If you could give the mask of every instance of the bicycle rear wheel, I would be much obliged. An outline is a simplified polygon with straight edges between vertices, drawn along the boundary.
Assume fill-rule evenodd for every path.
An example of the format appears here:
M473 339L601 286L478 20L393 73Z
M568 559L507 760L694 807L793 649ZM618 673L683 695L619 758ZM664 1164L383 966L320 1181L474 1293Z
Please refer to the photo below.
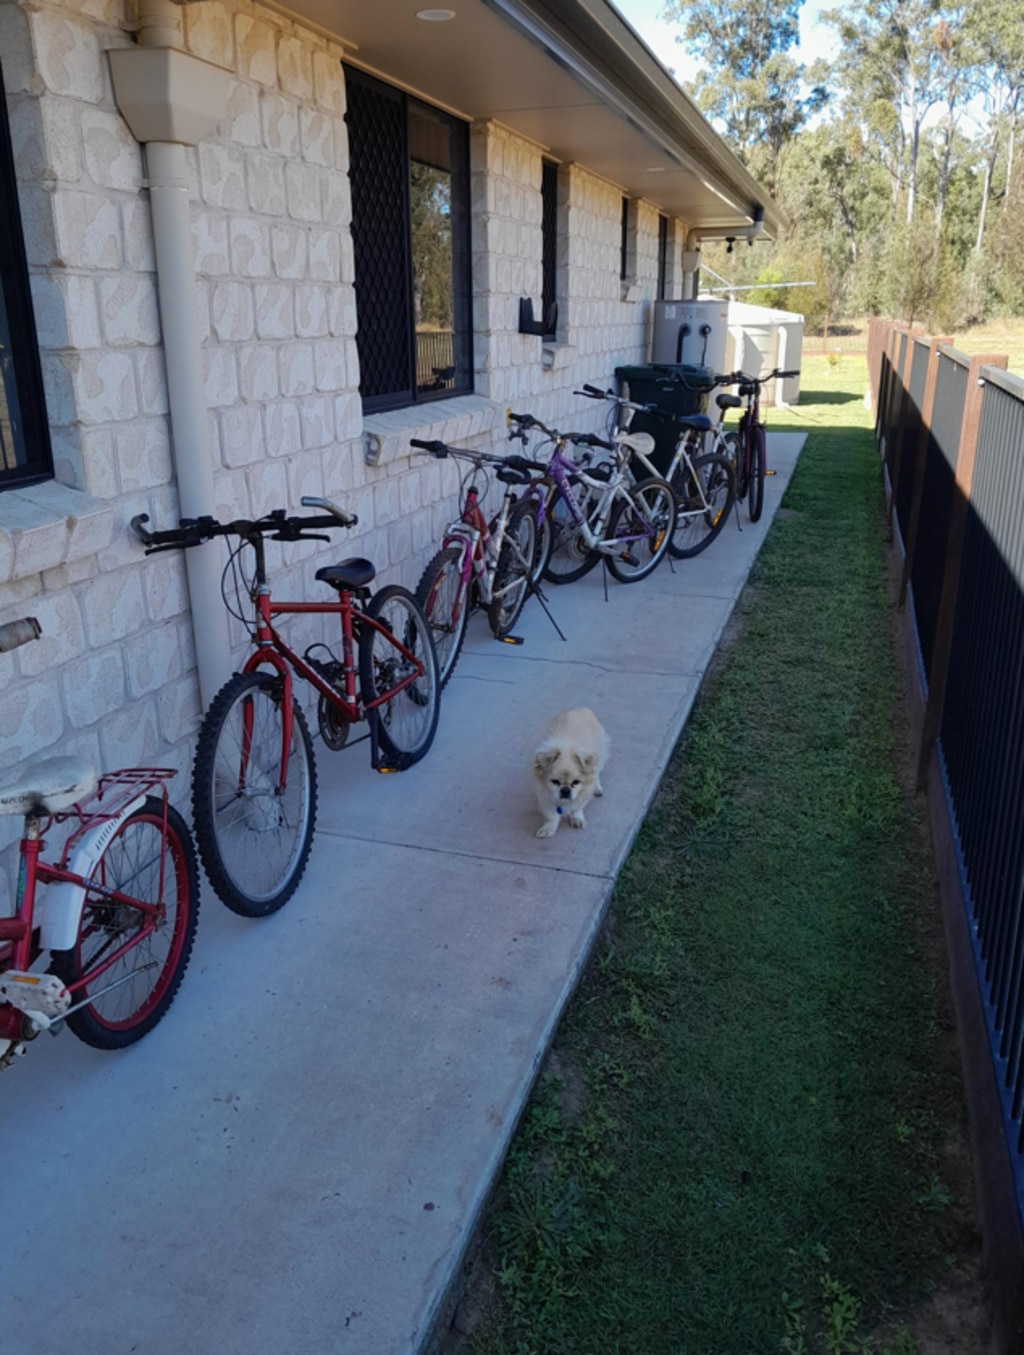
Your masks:
M399 585L390 585L378 591L367 605L365 615L382 623L385 634L368 625L362 625L359 648L361 694L364 707L393 689L414 671L414 660L422 664L424 673L377 707L379 744L394 770L404 770L420 760L430 748L436 732L440 702L440 685L437 662L430 627L412 594ZM409 658L388 636L393 636L414 658Z
M536 531L535 506L530 500L516 504L510 513L492 583L494 597L488 609L488 618L494 637L500 639L509 633L518 620L527 599L536 550Z
M314 834L317 794L316 771L308 725L296 701L292 701L292 732L286 775L282 779L283 719L283 680L264 671L235 675L218 693L205 717L199 733L192 782L194 827L202 861L215 892L229 909L245 917L263 917L279 909L293 895L306 866Z
M723 435L729 448L728 454L732 462L735 480L735 500L742 503L747 495L749 484L749 476L746 461L744 435L743 429Z
M429 624L437 659L439 684L442 689L452 674L463 645L469 617L469 588L462 589L463 549L453 546L439 552L429 562L421 577L415 594L416 600Z
M651 477L630 488L628 499L618 499L612 510L608 528L608 538L618 541L606 558L609 571L617 581L626 583L640 580L650 575L666 554L675 529L676 515L675 497L670 484L659 478Z
M677 510L676 527L668 549L675 558L691 558L707 548L723 529L734 501L734 477L732 465L726 456L708 453L692 461L692 470L682 465L673 479Z
M199 911L198 869L189 830L180 814L168 805L166 843L163 831L164 801L151 795L119 828L103 852L87 887L75 945L52 954L51 969L69 988L127 943L130 948L92 981L73 993L73 1004L89 999L86 1005L68 1015L66 1024L81 1041L97 1049L121 1049L140 1040L161 1020L178 991L192 951ZM112 889L163 910L154 930L142 937L149 920L142 911L110 897Z
M567 584L581 579L596 566L601 556L587 545L564 500L558 495L550 506L547 514L550 528L551 542L547 563L543 571L543 578L554 584ZM582 496L586 491L585 487L581 493L582 512L587 513L587 502Z
M752 431L750 479L748 509L751 522L757 522L762 514L766 463L766 441L764 425L757 424Z

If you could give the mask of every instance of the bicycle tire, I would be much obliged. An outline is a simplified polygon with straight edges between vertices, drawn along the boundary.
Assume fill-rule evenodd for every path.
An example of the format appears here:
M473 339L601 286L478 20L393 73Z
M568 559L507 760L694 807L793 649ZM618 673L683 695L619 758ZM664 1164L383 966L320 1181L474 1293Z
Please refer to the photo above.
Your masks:
M106 846L89 882L99 888L121 890L146 903L163 902L166 910L162 923L147 937L138 941L95 980L96 997L66 1017L67 1025L80 1040L94 1048L113 1050L128 1047L150 1032L163 1017L178 992L192 952L199 912L199 877L194 847L185 820L172 806L167 807L166 858L163 852L163 799L149 795L142 806L126 819ZM87 887L75 943L71 948L52 952L51 969L68 987L76 983L109 952L124 944L133 919L131 907ZM75 991L73 1004L89 997L87 986ZM146 968L135 968L144 956Z
M668 482L658 477L650 477L632 486L627 499L620 498L613 507L608 526L608 538L637 537L631 542L626 540L624 552L614 549L606 557L608 570L617 581L625 583L639 581L649 576L666 555L675 529L676 513L675 495ZM646 532L647 524L652 524L656 533L653 538L640 534ZM642 513L638 512L637 501L642 505Z
M427 753L435 737L440 707L440 687L437 662L429 624L412 594L400 585L389 585L379 590L367 604L365 615L377 620L423 663L425 671L423 676L377 708L379 745L393 770L403 770L415 764ZM362 625L359 646L361 695L364 706L408 676L411 665L398 648L372 627Z
M488 609L488 620L495 638L500 639L507 635L519 619L528 596L535 558L536 544L536 529L534 505L528 500L515 505L509 515L491 589L495 595Z
M766 441L764 425L759 424L753 429L751 448L751 464L748 509L750 520L755 523L761 518L763 507L764 484L766 465Z
M284 793L278 794L283 728L283 682L280 676L261 671L234 675L221 689L207 712L199 732L192 781L193 817L200 855L208 877L219 898L233 912L252 919L276 912L294 893L306 867L314 833L317 803L317 778L311 738L304 715L293 698L290 763Z
M530 504L536 527L536 540L534 556L530 577L530 583L536 587L544 577L553 548L553 527L548 513L542 507L538 518L538 501L532 497L523 501Z
M438 552L425 567L416 590L415 598L430 626L438 665L438 681L443 690L456 666L465 639L470 609L470 588L463 591L461 585L463 550L456 545Z
M676 528L668 548L673 557L678 559L691 558L705 550L724 528L735 499L733 466L728 456L710 452L692 461L693 473L684 466L679 468L672 482L677 504ZM694 483L694 475L700 483ZM697 512L704 505L703 511Z
M601 555L587 546L563 499L559 495L554 498L547 512L551 531L551 546L542 577L547 581L556 585L568 584L579 580L595 568ZM586 501L581 505L586 514Z
M733 449L733 458L735 477L735 497L737 502L745 502L749 487L749 474L745 443L745 433L742 428L738 431L724 435Z

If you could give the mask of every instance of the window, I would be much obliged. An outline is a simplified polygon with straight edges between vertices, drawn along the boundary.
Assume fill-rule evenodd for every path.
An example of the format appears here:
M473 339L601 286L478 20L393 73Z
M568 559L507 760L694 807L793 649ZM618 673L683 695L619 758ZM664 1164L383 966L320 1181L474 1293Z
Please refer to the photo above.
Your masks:
M0 72L0 490L52 478L52 464L46 412L25 255L3 83Z
M668 218L660 214L658 230L658 256L657 299L665 299L666 294L668 263Z
M363 410L373 412L472 390L468 125L352 68L346 67L357 316Z
M557 254L558 232L558 166L544 160L542 167L542 310L545 339L555 339L557 332Z
M624 195L621 200L621 226L620 249L620 279L624 281L629 277L629 211L630 199Z

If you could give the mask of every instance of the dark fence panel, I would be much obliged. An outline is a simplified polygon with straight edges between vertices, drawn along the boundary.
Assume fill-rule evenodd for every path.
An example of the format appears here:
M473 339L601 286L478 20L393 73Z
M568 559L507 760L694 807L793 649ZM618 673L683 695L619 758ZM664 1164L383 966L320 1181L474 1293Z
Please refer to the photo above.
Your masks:
M930 350L929 344L911 336L909 340L913 345L901 443L895 466L895 480L892 490L900 532L903 542L907 540L915 477L915 471L922 424L922 415Z
M1024 1004L1021 997L1024 978L1024 384L994 373L986 380L961 571L959 597L950 658L950 672L941 732L941 749L957 834L981 981L1019 1188L1024 1198Z
M927 437L920 517L911 575L918 637L926 673L930 668L943 580L958 451L966 393L967 367L949 350L942 349L938 358L939 366L930 431Z

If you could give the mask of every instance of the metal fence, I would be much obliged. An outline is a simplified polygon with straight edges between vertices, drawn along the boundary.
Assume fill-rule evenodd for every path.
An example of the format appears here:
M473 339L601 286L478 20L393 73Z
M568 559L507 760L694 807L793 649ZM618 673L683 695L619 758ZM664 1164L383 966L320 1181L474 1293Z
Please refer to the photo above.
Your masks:
M965 1069L974 1122L1002 1126L1004 1136L988 1134L988 1162L979 1163L979 1194L996 1189L985 1173L1005 1183L1016 1234L1014 1290L1018 1325L1024 1281L1020 1241L1024 1216L1024 382L1005 374L1005 357L967 357L947 344L884 322L874 322L868 349L871 386L895 540L904 554L902 596L916 643L920 679L919 782L930 789L934 822L947 835L954 887L943 898L955 896L960 928L950 928L947 902L947 935L965 954L950 954L955 987L958 962L972 979L957 1001L960 1020L971 1003L984 1067Z

